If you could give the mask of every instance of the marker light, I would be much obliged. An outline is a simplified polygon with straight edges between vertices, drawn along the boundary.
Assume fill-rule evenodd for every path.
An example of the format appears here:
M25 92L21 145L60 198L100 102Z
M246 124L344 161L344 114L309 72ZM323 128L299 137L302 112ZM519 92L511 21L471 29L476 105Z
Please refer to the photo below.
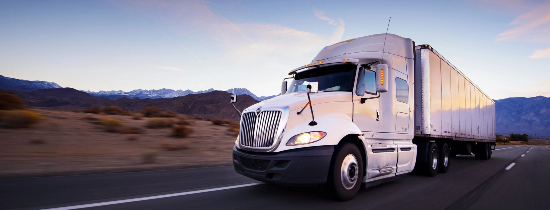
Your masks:
M380 75L381 85L384 85L384 69L381 69L380 71L381 77Z
M323 62L324 61L320 61L319 63L318 61L318 64L322 64Z
M349 61L349 58L345 58L347 59L343 59L343 61Z
M310 65L315 65L316 63L315 62Z
M293 146L307 144L315 142L320 140L326 136L326 133L324 132L305 132L307 133L302 133L292 137L293 138L290 138L286 145L289 146Z

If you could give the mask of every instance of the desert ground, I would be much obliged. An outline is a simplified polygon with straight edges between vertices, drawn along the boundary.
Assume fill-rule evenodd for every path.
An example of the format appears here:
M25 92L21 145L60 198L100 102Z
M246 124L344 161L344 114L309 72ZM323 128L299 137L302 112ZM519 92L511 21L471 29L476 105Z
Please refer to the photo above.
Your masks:
M185 127L191 129L192 133L184 138L173 137L172 127L150 129L145 126L151 118L135 116L111 115L64 111L57 111L33 108L29 110L41 114L41 120L37 123L28 128L0 128L0 177L8 177L109 172L195 167L231 164L232 148L236 139L236 132L231 132L229 124L215 125L210 121L186 118L180 114L176 117L185 121ZM125 128L131 128L129 132L108 132L102 122L106 119L112 119L120 121ZM142 133L140 134L124 134L126 133Z

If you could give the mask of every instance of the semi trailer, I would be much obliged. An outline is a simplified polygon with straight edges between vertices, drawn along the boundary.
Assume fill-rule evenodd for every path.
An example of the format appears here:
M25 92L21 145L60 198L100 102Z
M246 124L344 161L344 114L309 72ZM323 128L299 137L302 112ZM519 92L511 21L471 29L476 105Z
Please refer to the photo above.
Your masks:
M288 185L313 185L326 184L338 199L345 200L352 199L362 186L370 186L414 171L430 176L448 172L453 155L474 155L478 159L489 160L495 144L495 102L457 68L428 44L417 45L410 39L391 34L377 34L344 41L323 48L311 62L290 71L289 76L282 83L280 95L253 105L241 111L240 129L233 151L233 163L235 171L245 176L264 182ZM231 103L236 103L237 96L232 94Z

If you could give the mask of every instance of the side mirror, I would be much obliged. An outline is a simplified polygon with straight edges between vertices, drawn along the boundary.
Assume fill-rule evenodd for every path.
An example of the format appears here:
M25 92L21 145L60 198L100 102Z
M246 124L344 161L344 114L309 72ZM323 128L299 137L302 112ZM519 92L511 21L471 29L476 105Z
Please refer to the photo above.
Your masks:
M387 92L388 90L388 76L389 70L387 64L378 64L377 66L376 73L376 77L377 81L376 83L377 87L376 88L377 92Z
M311 82L307 85L308 91L307 89L308 93L317 93L318 91L318 82Z
M236 103L237 101L237 95L236 94L232 94L231 97L231 103Z
M286 80L282 82L281 91L281 95L284 95L287 91L287 82Z
M356 95L360 96L364 96L365 94L366 89L365 86L365 71L363 67L360 67L358 75L357 86L356 91Z

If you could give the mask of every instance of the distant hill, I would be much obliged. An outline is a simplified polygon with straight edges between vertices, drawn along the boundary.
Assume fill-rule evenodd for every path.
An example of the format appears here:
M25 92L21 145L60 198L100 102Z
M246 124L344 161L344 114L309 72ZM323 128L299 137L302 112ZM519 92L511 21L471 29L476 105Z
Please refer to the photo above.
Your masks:
M525 133L531 136L550 136L550 98L548 97L539 96L530 98L520 97L508 98L495 101L497 133L502 134L517 133L521 134Z
M166 110L191 116L200 116L206 119L217 117L224 119L231 119L236 121L240 119L239 115L230 104L230 94L224 91L212 91L207 93L193 94L180 97L152 99L136 99L123 98L112 100L91 95L81 91L70 88L60 88L58 89L48 89L29 92L14 92L20 97L30 106L61 110L80 110L96 106L100 107L107 106L118 106L124 109L136 112L140 112L144 107L153 106ZM241 110L253 104L259 102L247 95L242 95L235 105Z
M155 90L138 89L130 91L115 90L107 91L81 91L92 95L113 100L123 98L155 99L162 98L171 98L185 96L192 94L198 94L211 92L216 90L211 88L206 90L199 91L185 90L176 90L163 88ZM0 90L17 91L22 91L26 92L45 89L63 88L54 82L24 80L11 78L0 75ZM236 95L248 95L259 101L265 100L276 96L277 95L269 96L257 96L245 88L234 88ZM233 88L226 91L233 93Z
M23 80L7 77L0 75L0 88L1 90L22 91L32 91L41 89L45 89L60 88L62 87L53 82L39 81L35 81Z

